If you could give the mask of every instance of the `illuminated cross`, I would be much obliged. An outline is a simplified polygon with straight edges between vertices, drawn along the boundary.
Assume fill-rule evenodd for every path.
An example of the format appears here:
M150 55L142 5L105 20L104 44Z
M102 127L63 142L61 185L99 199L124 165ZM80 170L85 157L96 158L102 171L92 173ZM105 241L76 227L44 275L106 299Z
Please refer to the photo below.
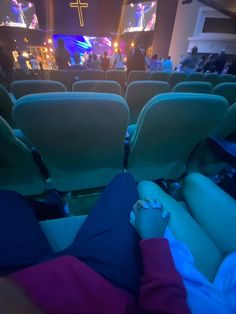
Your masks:
M73 8L77 8L78 10L79 18L81 27L85 26L84 25L84 21L82 9L87 8L88 8L88 3L81 3L81 0L76 0L76 2L72 3L70 3L70 7Z

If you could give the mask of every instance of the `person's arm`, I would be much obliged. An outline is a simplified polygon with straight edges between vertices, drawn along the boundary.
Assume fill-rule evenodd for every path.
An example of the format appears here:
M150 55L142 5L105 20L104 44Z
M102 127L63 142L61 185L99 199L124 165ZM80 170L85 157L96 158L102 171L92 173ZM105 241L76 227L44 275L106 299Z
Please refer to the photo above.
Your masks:
M168 314L174 314L178 313L185 314L190 314L186 301L186 292L181 278L175 268L174 262L172 258L168 242L167 240L163 238L167 226L169 221L170 215L163 207L161 203L156 200L138 201L134 206L130 216L130 222L138 232L142 240L140 243L143 259L144 272L142 282L140 293L140 303L144 312L146 313L159 314L163 313Z
M71 62L71 56L68 50L67 49L65 54L67 63L70 64Z
M114 69L117 63L117 58L118 57L114 56L113 65Z
M59 53L58 49L56 49L54 55L56 63L56 64L60 63L60 51Z
M30 9L30 7L31 9L33 5L31 4L33 3L29 3L29 4L23 7L24 6L21 7L22 11L26 11Z
M154 0L148 7L145 7L144 12L145 14L149 12L155 5L155 4Z
M9 314L42 314L42 312L36 308L34 304L30 301L22 289L13 283L9 280L4 278L0 278L0 313Z
M181 65L184 66L189 63L190 57L191 56L187 56L183 58L180 62Z
M140 303L145 313L157 313L174 314L178 313L185 314L190 314L186 301L186 292L181 278L175 267L170 251L168 241L164 239L151 239L147 240L141 241L140 245L143 257L144 274L140 292Z
M12 7L12 9L13 13L17 15L19 13L19 9L15 7Z

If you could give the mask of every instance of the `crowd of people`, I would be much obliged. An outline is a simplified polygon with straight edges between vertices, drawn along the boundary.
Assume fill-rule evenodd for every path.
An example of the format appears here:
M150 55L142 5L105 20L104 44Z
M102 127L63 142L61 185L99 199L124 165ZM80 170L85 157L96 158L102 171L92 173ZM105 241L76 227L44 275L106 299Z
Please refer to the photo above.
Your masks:
M70 53L66 48L63 40L58 40L57 47L55 50L55 64L59 70L72 70L101 69L106 71L110 69L121 70L127 70L127 74L131 71L138 70L151 72L156 71L170 72L175 71L183 71L188 75L194 72L226 74L231 74L236 75L236 58L230 60L227 55L225 50L222 50L219 54L215 53L208 55L199 53L197 47L193 47L190 53L185 56L181 56L179 64L175 67L170 55L166 58L159 58L156 53L151 56L147 54L142 44L138 45L130 50L126 57L120 49L116 49L113 56L109 56L107 51L104 51L102 55L98 55L94 53L84 54L82 57L78 51L72 55ZM4 84L8 87L12 81L14 76L14 62L8 53L0 46L0 67L5 78L6 84ZM29 64L32 70L38 70L43 69L42 63L35 57L31 55L27 58L23 56L21 52L19 52L18 60L18 66L27 73L29 70Z
M114 69L123 70L127 68L127 73L134 70L149 71L164 71L162 72L182 71L188 74L195 72L211 73L226 74L226 73L236 75L236 59L228 60L225 49L218 54L216 53L210 55L200 54L197 47L193 47L192 52L181 58L179 65L175 68L170 55L166 58L159 58L156 53L151 56L148 55L142 45L138 45L130 50L130 51L126 59L119 48L116 52L113 57L109 57L107 52L105 51L103 55L98 57L96 54L89 54L87 60L86 58L83 62L77 52L72 59L70 54L65 47L63 41L60 41L56 50L55 57L59 69L67 69L71 63L71 58L73 62L72 66L76 65L80 65L81 69L104 69L102 70Z
M99 56L95 53L86 54L86 56L83 56L83 60L77 51L72 57L69 52L66 48L63 40L58 40L58 44L55 53L55 59L58 69L64 70L69 69L76 69L80 70L87 69L101 69L105 71L112 68L117 69L124 70L125 66L124 57L122 54L120 48L116 51L112 59L108 56L108 52L104 51L103 55Z
M225 74L231 74L236 75L236 58L232 59L233 60L228 60L225 49L218 53L214 53L207 56L199 54L197 47L193 47L190 54L182 58L179 64L178 69L179 71L183 71L188 74L194 72L210 73Z
M122 70L127 69L128 72L133 70L160 71L166 71L171 72L173 69L173 63L170 57L164 59L158 59L157 53L151 57L146 54L145 49L143 49L141 45L131 49L127 58L122 54L121 49L117 49L112 57L108 56L107 51L104 51L103 55L99 56L95 53L91 53L82 61L79 53L75 53L72 57L69 52L66 48L63 40L58 40L58 46L55 52L55 58L58 69L62 69L62 70L75 68L83 70L84 69L101 69L105 71L111 69Z
M11 54L7 53L7 52L4 48L0 46L0 67L2 74L4 77L6 84L6 86L9 86L10 84L14 79L14 72L15 64ZM28 57L25 56L23 51L19 51L17 52L18 54L17 59L18 67L22 70L27 74L28 73L30 68L34 70L38 70L42 69L42 63L33 55L28 53Z

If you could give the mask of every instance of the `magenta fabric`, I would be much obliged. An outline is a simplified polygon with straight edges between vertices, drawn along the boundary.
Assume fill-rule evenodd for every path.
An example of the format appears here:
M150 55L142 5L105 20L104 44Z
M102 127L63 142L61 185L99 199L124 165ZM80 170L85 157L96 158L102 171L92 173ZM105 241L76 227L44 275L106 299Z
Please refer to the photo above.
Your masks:
M144 266L144 274L141 287L139 300L135 300L131 295L120 289L115 287L89 267L74 257L66 256L45 262L20 271L9 276L12 280L24 289L31 300L46 314L90 314L94 313L109 314L128 314L161 313L172 314L176 313L187 314L191 314L186 303L186 292L180 276L176 270L174 264L170 251L168 241L164 239L152 239L140 242Z

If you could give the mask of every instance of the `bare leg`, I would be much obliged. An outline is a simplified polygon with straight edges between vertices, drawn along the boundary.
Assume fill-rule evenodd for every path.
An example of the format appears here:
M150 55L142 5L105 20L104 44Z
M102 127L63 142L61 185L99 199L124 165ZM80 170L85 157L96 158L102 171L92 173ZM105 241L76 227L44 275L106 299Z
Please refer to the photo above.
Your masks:
M139 195L142 200L147 198L160 200L166 209L171 213L171 217L170 221L169 226L173 234L178 240L183 241L187 245L191 252L195 260L196 267L211 281L214 279L216 272L221 262L223 257L220 251L207 234L194 220L182 205L176 201L159 187L155 183L148 181L143 181L138 185L138 189Z
M224 256L236 250L236 201L206 177L197 173L191 173L185 178L183 191L186 202L191 210L191 214L197 222L208 235L221 251Z

